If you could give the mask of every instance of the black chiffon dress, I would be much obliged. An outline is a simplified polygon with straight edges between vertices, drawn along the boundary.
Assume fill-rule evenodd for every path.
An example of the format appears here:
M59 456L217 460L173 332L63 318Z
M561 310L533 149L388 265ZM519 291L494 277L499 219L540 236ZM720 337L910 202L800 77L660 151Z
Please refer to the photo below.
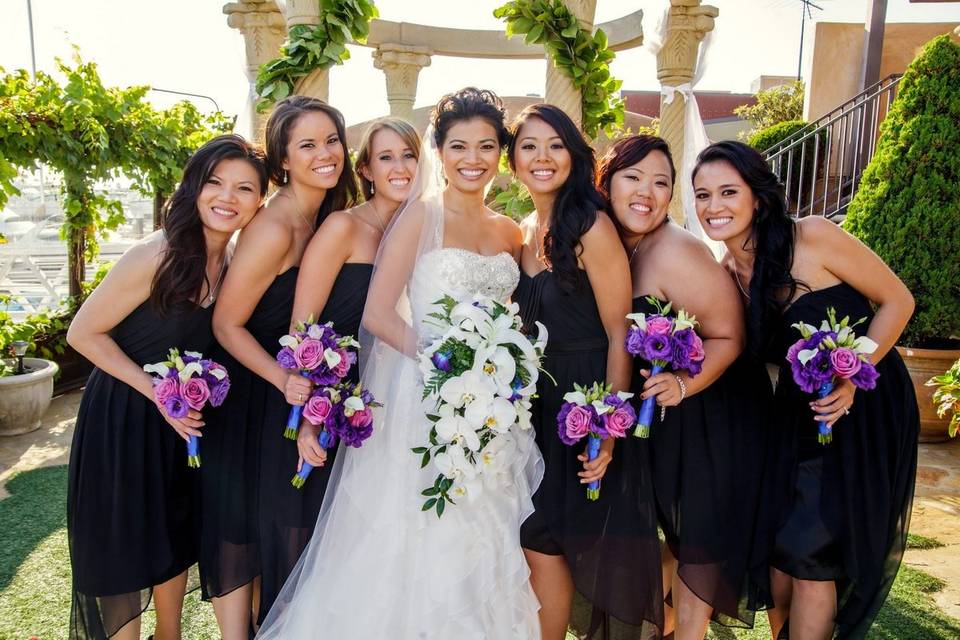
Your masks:
M330 449L325 466L313 469L302 489L292 487L291 480L296 472L299 455L296 442L282 436L289 406L285 405L280 418L264 423L261 458L259 523L261 538L262 573L260 618L262 622L297 562L313 533L335 457L336 449ZM326 305L318 318L321 323L332 322L337 334L358 337L359 329L373 267L369 264L357 263L345 263L333 283ZM349 378L354 382L358 381L358 366L354 365Z
M202 502L199 569L203 599L223 596L249 583L261 573L261 539L258 520L259 485L261 466L261 433L275 426L276 437L281 438L288 408L282 394L271 384L242 365L224 349L219 348L214 359L225 366L231 378L231 389L224 404L208 416L203 430ZM245 326L267 353L274 355L280 350L279 338L288 332L298 269L293 267L276 277L260 299Z
M773 391L764 363L743 353L712 385L666 410L663 421L658 409L649 436L651 463L659 524L671 553L678 562L678 574L688 588L714 609L713 620L729 626L752 626L755 610L770 605L768 559L754 542L759 523L758 519L771 404ZM649 364L638 358L632 387L638 407L645 380L638 372ZM645 297L634 298L633 312L651 314L659 312Z
M142 613L151 601L152 587L179 575L197 561L196 522L199 485L196 471L187 467L186 443L169 425L151 399L97 368L89 378L80 404L71 449L68 477L67 524L73 583L70 635L71 640L105 639ZM169 348L207 353L213 341L211 326L212 309L186 303L161 316L147 300L135 309L109 333L128 358L141 366L166 360Z
M545 270L532 277L522 273L514 298L527 328L537 321L544 323L549 334L543 367L557 382L541 374L532 408L532 420L545 464L545 476L533 499L535 511L521 527L521 541L524 548L550 555L564 555L577 591L572 625L586 637L627 637L639 631L659 634L663 620L660 556L646 442L630 436L617 441L612 461L603 479L599 499L590 502L577 474L583 467L577 457L585 447L564 445L558 437L556 418L566 393L574 389L574 383L586 385L605 380L608 343L592 288L584 271L580 270L579 287L568 292L551 270Z
M833 307L839 320L848 315L852 321L867 318L855 331L862 336L874 315L869 301L848 283L840 284L802 294L784 313L767 360L780 366L772 426L776 442L770 453L776 457L765 481L772 492L769 503L776 508L776 532L772 538L772 566L796 578L821 581L836 580L838 601L837 636L847 638L865 637L897 574L906 543L915 481L919 416L914 390L902 358L891 349L876 366L879 376L875 390L856 390L850 412L834 423L832 444L819 445L814 415L808 403L816 398L803 392L793 380L785 353L801 334L790 325L799 321L818 326Z

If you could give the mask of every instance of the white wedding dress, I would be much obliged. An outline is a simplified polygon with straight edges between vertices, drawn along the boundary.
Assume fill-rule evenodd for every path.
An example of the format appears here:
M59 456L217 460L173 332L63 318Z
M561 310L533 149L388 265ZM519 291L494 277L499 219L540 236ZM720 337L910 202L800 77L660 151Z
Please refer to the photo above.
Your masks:
M432 486L436 471L432 464L421 470L419 457L410 449L427 444L431 424L423 414L421 374L415 361L392 351L389 366L376 366L364 375L365 384L385 406L375 411L375 433L358 450L341 446L314 536L267 618L258 638L293 640L319 639L342 640L539 640L538 603L529 583L529 571L519 541L520 524L533 509L531 498L542 477L543 464L532 430L521 433L506 489L485 491L474 501L450 505L439 519L434 511L423 512L421 490ZM487 256L456 248L441 248L442 241L418 259L409 282L410 322L422 346L432 337L423 320L434 302L446 294L460 301L479 293L505 301L518 284L519 270L509 253ZM375 348L393 351L382 342Z

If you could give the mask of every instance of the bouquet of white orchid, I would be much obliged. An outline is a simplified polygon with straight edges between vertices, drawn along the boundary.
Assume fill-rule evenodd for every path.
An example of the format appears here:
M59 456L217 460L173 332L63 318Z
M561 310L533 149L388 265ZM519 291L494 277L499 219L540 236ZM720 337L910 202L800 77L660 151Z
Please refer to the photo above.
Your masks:
M531 339L522 333L518 304L505 305L490 298L480 296L461 302L447 296L435 303L437 309L425 320L436 329L439 336L420 353L420 367L424 380L424 399L427 417L433 424L429 434L429 444L411 450L421 456L421 469L432 461L438 472L434 484L423 491L423 511L434 509L439 517L443 514L446 503L454 504L461 499L473 500L486 489L497 489L505 479L517 452L517 432L531 429L530 403L535 391L547 338L546 327L536 322L538 335Z

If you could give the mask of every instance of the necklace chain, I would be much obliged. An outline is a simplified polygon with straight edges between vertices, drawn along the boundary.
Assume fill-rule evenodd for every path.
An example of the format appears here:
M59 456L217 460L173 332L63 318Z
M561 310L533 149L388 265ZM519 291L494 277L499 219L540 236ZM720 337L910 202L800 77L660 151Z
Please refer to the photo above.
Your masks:
M750 296L748 292L744 288L742 284L738 269L735 264L733 270L735 278L736 283L738 288L745 298L746 300L750 301Z
M215 284L209 291L208 300L211 304L215 301L224 276L227 263L226 256L226 252L225 250L221 257L221 266L219 274Z
M367 202L373 210L377 223L379 231L381 232L381 235L385 234L386 225L383 221L380 214L375 205L373 199L367 201Z
M287 194L286 191L281 194L285 197L291 200L294 206L295 210L298 215L303 221L306 227L311 227L310 223L306 216L304 215L297 199L294 195Z

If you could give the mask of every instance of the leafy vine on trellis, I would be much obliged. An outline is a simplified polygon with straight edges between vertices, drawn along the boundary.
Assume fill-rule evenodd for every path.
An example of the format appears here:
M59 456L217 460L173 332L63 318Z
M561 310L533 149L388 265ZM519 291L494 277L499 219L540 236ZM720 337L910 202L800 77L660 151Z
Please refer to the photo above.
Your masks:
M524 34L527 44L542 44L550 55L556 67L571 79L582 95L582 128L589 137L595 138L602 129L610 133L624 124L624 104L617 94L623 82L610 76L609 64L616 56L608 46L606 34L599 28L594 35L582 28L577 19L562 0L513 0L496 9L493 16L506 21L506 35Z
M256 80L256 91L260 99L256 108L261 112L271 105L293 93L297 81L318 69L325 69L348 60L350 55L346 45L352 41L365 44L369 29L370 21L380 14L372 0L319 0L321 8L321 21L319 25L295 25L290 29L287 40L281 48L279 57L261 66Z

